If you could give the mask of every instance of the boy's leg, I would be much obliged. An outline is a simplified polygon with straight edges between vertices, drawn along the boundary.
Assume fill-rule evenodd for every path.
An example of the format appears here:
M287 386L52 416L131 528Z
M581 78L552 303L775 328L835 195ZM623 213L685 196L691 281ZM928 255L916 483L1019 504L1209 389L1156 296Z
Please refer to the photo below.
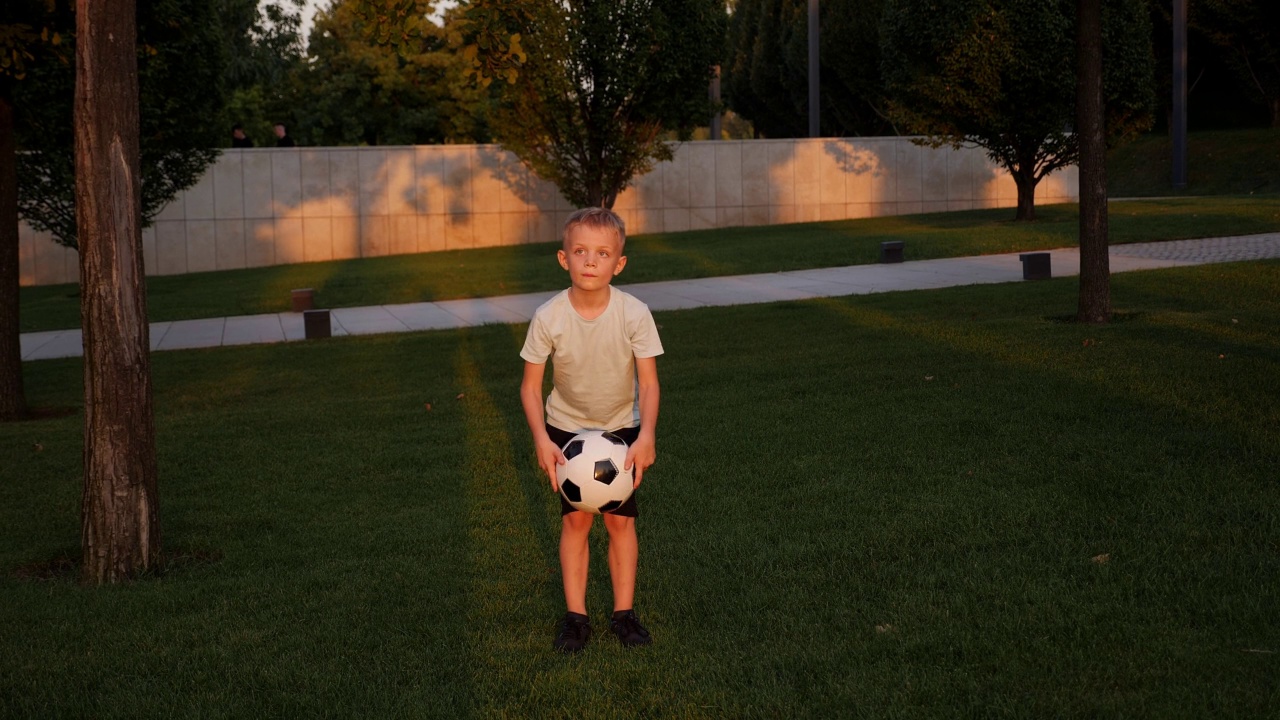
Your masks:
M604 523L609 535L608 557L614 598L614 611L633 609L638 557L638 540L636 530L636 518L609 514L604 514Z
M560 542L560 555L563 582L567 611L586 615L585 597L586 593L589 562L588 538L595 516L581 511L573 511L562 516L562 530Z

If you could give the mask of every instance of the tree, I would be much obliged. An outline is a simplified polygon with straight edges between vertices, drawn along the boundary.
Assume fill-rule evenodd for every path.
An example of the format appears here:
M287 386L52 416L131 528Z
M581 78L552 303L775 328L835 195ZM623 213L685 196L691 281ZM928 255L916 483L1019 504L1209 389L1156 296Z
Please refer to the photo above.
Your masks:
M1269 109L1272 129L1280 129L1280 21L1273 0L1198 0L1189 6L1191 10L1191 22L1214 43L1226 51L1229 64L1256 99Z
M64 3L57 5L51 0L9 0L0 7L0 422L22 419L27 414L20 352L18 195L17 144L18 110L15 97L20 82L31 83L27 76L32 66L44 62L64 62L62 43L63 32L70 27L70 8Z
M611 207L619 193L657 162L671 159L673 150L663 136L671 131L682 141L712 114L707 92L713 66L718 63L725 16L722 2L705 0L577 0L565 3L545 0L527 5L528 16L516 26L527 58L502 89L502 101L492 123L498 139L539 176L555 184L574 205Z
M1103 98L1103 38L1101 0L1077 0L1077 83L1076 124L1079 148L1079 223L1080 285L1077 320L1081 322L1108 323L1111 314L1110 299L1106 167L1105 108Z
M1048 174L1079 160L1078 138L1071 130L1075 115L1075 7L1070 0L958 0L942 4L926 0L887 0L882 31L883 69L891 99L891 112L907 131L923 135L930 146L973 144L983 148L992 160L1010 172L1018 188L1017 220L1034 220L1034 187ZM1104 0L1103 9L1104 94L1106 101L1106 135L1113 144L1150 126L1152 102L1152 68L1149 21L1141 0Z
M177 193L195 184L217 156L225 131L214 124L222 103L226 49L212 5L205 0L140 0L137 5L136 27L141 116L142 209L144 228ZM21 215L36 229L50 232L60 244L76 247L76 228L71 100L74 96L72 67L58 63L43 63L30 69L29 78L17 90L19 156L19 207ZM77 37L69 34L65 42L73 48Z
M453 38L482 87L499 78L501 102L491 121L495 136L538 176L555 184L568 201L580 206L595 205L609 207L634 178L673 156L671 146L663 137L670 133L683 140L712 113L706 90L720 53L725 21L723 0L475 0L464 7L463 28ZM383 42L397 45L403 55L421 44L423 3L409 0L357 0L365 31Z
M230 141L230 128L240 123L248 136L261 146L275 144L274 122L290 124L291 134L303 135L293 132L297 119L294 112L309 95L294 79L304 67L304 44L301 28L304 0L275 0L261 3L257 0L216 0L215 5L220 24L219 36L224 40L227 61L223 74L227 98L216 123L222 134L217 145L226 146Z
M76 0L76 75L74 105L75 192L78 232L81 243L82 320L84 336L85 429L82 515L83 581L93 584L118 582L151 568L159 559L160 543L157 497L157 476L141 234L143 200L139 132L139 77L134 0Z
M768 137L803 137L808 135L808 41L806 0L742 0L735 5L729 24L726 74L728 102L735 112L750 120L759 133ZM826 0L820 4L821 128L826 135L847 136L892 134L895 130L885 113L885 100L880 71L879 29L882 0Z
M299 67L295 82L308 90L294 114L312 142L327 145L433 144L447 142L486 142L490 138L486 122L489 91L477 88L466 77L470 64L448 46L447 34L456 22L457 11L445 15L445 25L425 24L420 42L409 55L403 55L359 31L354 3L337 0L317 16L309 42L308 63Z

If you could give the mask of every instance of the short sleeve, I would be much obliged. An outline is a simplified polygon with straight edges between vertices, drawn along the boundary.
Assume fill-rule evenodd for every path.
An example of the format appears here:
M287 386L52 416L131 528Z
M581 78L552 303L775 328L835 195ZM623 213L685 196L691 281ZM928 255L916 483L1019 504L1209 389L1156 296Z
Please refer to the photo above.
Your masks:
M664 350L659 337L656 324L647 306L636 298L630 298L627 307L626 320L628 336L630 340L633 354L637 358L646 358L655 357L663 354Z
M553 349L546 321L545 313L537 311L528 329L525 342L520 354L522 358L528 362L536 364L545 364Z

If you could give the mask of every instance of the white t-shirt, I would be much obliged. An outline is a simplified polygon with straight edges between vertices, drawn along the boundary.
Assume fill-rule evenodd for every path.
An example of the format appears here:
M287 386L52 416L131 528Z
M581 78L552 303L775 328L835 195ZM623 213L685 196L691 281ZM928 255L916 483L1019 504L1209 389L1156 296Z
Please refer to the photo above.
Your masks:
M612 287L609 304L600 316L592 320L585 320L572 306L567 289L537 308L520 355L527 363L544 364L550 357L553 361L553 388L546 402L546 420L549 425L570 432L585 429L613 430L639 425L638 386L634 359L656 357L664 352L649 308L636 297Z

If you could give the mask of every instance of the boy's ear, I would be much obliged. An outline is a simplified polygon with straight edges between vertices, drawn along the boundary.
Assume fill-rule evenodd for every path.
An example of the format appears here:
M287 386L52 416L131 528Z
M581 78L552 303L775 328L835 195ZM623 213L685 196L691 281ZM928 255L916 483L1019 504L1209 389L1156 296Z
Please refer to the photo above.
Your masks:
M568 270L567 256L564 250L561 249L557 251L557 258L559 263L563 269Z
M614 277L621 273L627 262L627 257L624 255L619 257L613 273Z

